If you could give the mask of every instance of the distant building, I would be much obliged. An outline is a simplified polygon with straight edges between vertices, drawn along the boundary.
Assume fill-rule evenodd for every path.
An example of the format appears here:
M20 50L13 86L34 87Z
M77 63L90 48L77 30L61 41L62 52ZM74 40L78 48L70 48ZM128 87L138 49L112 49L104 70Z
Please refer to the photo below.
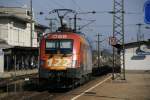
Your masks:
M31 32L31 26L30 22L31 22L30 18L30 14L28 9L27 8L15 7L0 7L0 72L4 72L6 70L13 70L17 65L19 70L20 69L24 67L24 63L28 61L32 61L35 59L37 60L33 62L36 62L37 64L38 50L36 47L38 47L38 33L44 33L47 28L46 26L39 24L34 21L33 22L32 35ZM28 63L29 67L32 62ZM31 44L31 37L32 39L32 47ZM16 66L15 63L15 58L16 60Z
M31 40L30 21L29 10L25 8L15 7L0 7L0 39L1 39L5 40L8 44L14 46L18 46L31 47ZM32 41L32 45L33 43L32 47L37 47L38 45L37 38L37 34L38 32L43 33L47 27L43 25L37 24L37 23L33 21L33 26Z
M141 41L139 42L134 42L125 44L125 69L128 70L150 70L150 41Z

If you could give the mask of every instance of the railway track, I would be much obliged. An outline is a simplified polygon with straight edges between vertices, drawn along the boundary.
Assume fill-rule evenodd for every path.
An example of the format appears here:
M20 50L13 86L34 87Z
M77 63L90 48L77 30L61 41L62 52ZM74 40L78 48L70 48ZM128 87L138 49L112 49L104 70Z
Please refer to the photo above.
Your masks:
M49 100L53 95L47 91L41 92L31 92L25 91L27 92L14 93L10 95L7 97L2 98L1 100L8 100L8 98L11 98L11 100Z
M19 80L24 80L26 78L38 78L38 74L29 74L27 75L15 76L11 78L0 79L0 87L6 86L8 84L6 83L11 83L15 82Z
M25 89L23 91L19 91L13 92L6 94L6 96L2 98L1 96L0 99L1 100L10 100L11 97L11 100L60 100L62 98L70 98L70 97L75 95L79 93L81 93L86 89L92 86L93 82L95 85L96 83L99 79L104 79L105 76L108 76L106 75L99 77L93 77L92 80L91 80L87 83L74 89L67 90L63 89L47 89L49 88L41 90L40 90L37 88L36 87L34 84L28 84L27 89L23 88ZM63 99L66 100L71 100L69 99Z
M5 95L5 97L0 97L0 100L10 100L11 97L11 100L52 100L59 96L60 96L67 92L68 91L56 90L47 90L39 91L35 89L31 90L27 91L27 90L19 92L15 92L11 93Z
M10 100L11 97L11 100L55 100L57 97L58 99L56 100L59 100L62 98L60 97L65 97L66 95L68 96L70 94L74 94L70 92L73 91L74 91L74 89L52 89L45 86L44 85L44 89L43 87L38 87L40 86L37 87L38 78L38 74L32 74L28 75L17 76L14 78L10 78L4 79L0 81L0 90L2 89L1 87L5 87L5 91L3 93L0 91L1 95L0 93L0 100ZM89 82L85 83L83 86L85 86L87 86L85 88L91 85L88 85L88 83L92 83L98 79L100 77L95 77L93 76ZM76 89L75 90L79 88L82 87L82 86L77 86L79 87L72 87ZM106 72L105 74L101 75L102 77L105 76ZM27 78L27 80L24 79ZM83 89L84 91L84 88Z

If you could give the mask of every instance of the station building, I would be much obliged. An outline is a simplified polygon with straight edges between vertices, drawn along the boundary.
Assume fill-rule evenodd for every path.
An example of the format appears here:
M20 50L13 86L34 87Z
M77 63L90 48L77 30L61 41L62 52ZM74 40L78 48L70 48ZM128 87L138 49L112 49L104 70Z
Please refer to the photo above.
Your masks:
M30 68L37 66L38 52L38 48L39 44L38 39L38 33L44 33L45 31L48 27L45 26L37 23L33 20L32 27L33 30L31 35L31 23L30 25L31 20L30 18L29 11L27 8L17 7L0 7L0 72L8 71L13 70L18 70L23 69L28 67L29 68L32 64L32 67Z
M128 70L150 70L150 40L146 41L142 41L138 42L126 43L125 46L125 69Z

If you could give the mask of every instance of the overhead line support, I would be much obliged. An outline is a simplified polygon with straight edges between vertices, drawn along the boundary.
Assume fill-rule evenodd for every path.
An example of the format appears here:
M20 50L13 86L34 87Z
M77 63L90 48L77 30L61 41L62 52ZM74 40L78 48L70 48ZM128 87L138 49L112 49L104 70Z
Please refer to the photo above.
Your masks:
M124 12L125 14L124 7L124 0L113 0L113 13L112 11L113 17L113 37L117 38L117 45L119 45L119 47L117 47L117 50L120 51L119 56L119 58L117 58L116 50L114 46L113 49L113 70L114 72L114 67L115 69L117 59L119 59L119 65L121 69L122 69L120 74L123 74L122 79L125 80L125 53L124 40L125 42L124 38L125 40L124 35ZM113 74L113 78L114 80L114 76Z

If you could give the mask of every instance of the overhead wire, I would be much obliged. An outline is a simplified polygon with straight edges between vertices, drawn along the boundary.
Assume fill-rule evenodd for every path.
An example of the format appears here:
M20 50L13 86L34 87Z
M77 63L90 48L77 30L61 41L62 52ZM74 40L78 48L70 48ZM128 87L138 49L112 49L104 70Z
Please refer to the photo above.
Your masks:
M90 27L103 27L101 28L108 27L112 27L114 25L90 25ZM133 27L131 26L135 27L138 25L135 24L127 24L123 26L128 27Z
M46 0L46 3L44 3L41 4L45 4L42 6L46 6L44 5L47 4L46 5L49 9L50 7L54 8L53 4L50 3L50 0Z
M75 0L72 0L73 3L77 6L79 11L82 11L81 7L79 6Z
M22 5L22 3L18 1L15 1L16 4Z
M104 13L108 14L112 14L116 12L110 11L95 11L95 14L106 14ZM131 15L129 14L133 15L134 13L134 15L143 14L143 12L124 12L124 14L128 14Z
M62 7L63 8L67 8L65 6L57 2L55 1L57 0L53 1L55 0L51 0L52 2L58 6Z
M116 12L110 11L102 11L92 10L91 12L93 12L93 14L114 14ZM124 14L130 14L128 15L133 14L134 15L143 14L143 12L131 12L125 11ZM90 11L82 11L84 12L88 12Z

